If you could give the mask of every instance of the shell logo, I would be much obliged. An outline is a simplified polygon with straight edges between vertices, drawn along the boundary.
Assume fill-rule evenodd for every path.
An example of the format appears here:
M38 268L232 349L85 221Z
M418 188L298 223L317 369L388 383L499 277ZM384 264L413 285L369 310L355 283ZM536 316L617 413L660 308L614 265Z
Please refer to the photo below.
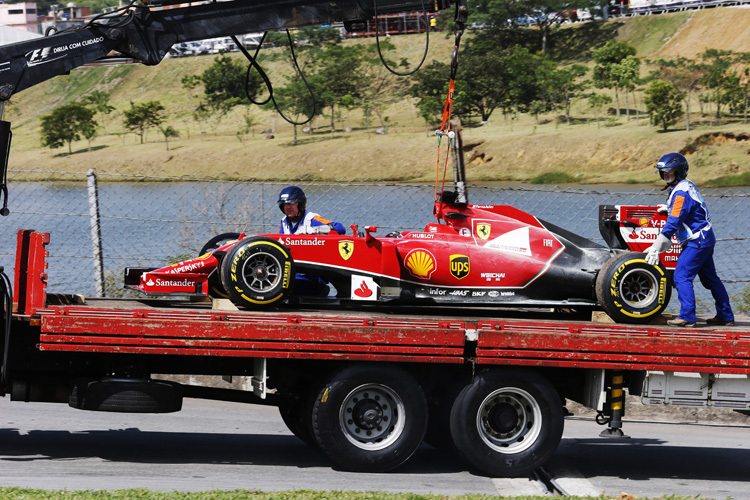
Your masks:
M431 275L436 269L435 257L429 251L422 249L414 249L408 253L404 261L404 265L410 272L414 276L418 278L429 279Z
M639 218L639 225L643 227L645 227L647 226L649 221L645 218L641 218L640 220Z

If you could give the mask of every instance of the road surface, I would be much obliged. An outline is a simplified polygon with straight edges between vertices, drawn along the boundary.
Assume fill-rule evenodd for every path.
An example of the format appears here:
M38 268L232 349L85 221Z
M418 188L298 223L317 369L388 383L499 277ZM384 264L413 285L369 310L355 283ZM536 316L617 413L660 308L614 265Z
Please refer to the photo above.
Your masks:
M389 474L360 474L334 470L325 457L293 436L284 426L275 408L186 399L183 411L174 414L148 415L85 412L57 404L10 402L8 398L0 398L0 485L47 489L110 489L143 488L155 490L204 491L214 489L254 489L268 491L296 489L382 491L445 494L525 495L542 493L540 483L525 478L513 479L489 478L473 474L453 458L424 445L407 465ZM570 495L618 495L622 492L651 497L673 494L711 498L750 499L750 427L683 425L626 422L624 429L631 439L619 440L598 437L602 428L589 419L568 418L562 443L547 468L561 488Z

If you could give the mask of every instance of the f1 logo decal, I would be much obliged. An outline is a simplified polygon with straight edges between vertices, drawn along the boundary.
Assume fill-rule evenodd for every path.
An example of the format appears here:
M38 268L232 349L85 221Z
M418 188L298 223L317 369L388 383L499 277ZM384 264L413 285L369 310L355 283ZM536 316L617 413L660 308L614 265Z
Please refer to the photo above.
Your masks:
M51 48L50 47L46 47L41 49L36 49L26 54L26 58L29 66L33 66L42 63L47 58L50 52Z

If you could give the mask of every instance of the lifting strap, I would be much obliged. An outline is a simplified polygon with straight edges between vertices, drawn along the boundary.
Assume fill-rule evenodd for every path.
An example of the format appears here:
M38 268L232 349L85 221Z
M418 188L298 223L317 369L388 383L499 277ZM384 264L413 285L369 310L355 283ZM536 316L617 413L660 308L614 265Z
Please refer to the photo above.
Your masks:
M464 31L468 13L467 0L457 0L454 18L454 46L451 61L450 80L443 113L440 129L435 132L438 139L437 150L437 159L434 200L438 202L438 190L440 163L440 144L443 136L447 136L449 141L453 139L454 134L451 130L450 123L452 112L455 81L458 65L458 54L461 38ZM443 174L442 185L440 189L441 194L445 185L445 178L447 170L447 163L450 152L450 147L446 154L443 169Z

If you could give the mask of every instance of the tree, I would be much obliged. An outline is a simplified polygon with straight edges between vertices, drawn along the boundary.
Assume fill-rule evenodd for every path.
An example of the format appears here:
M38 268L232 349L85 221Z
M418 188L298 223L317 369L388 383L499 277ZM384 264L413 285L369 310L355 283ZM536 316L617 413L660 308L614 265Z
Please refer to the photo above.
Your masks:
M187 89L193 89L201 85L203 86L203 95L193 114L194 119L200 123L214 116L216 126L226 114L234 107L238 105L246 105L259 94L262 83L262 79L257 71L253 70L247 71L243 65L227 54L221 54L216 57L211 65L203 71L202 75L189 75L182 78L183 87Z
M287 86L275 89L274 94L275 104L279 111L292 120L293 128L293 145L297 145L298 141L297 136L297 124L304 119L312 118L314 110L314 101L310 91L301 79L297 78L291 78ZM308 79L308 85L314 85L317 79L314 75ZM273 107L273 103L268 103L265 107Z
M679 57L674 59L659 59L655 61L649 61L649 63L657 66L656 70L652 72L652 76L666 81L672 84L681 94L685 103L686 131L690 131L690 104L692 93L700 89L707 74L707 68L702 64L690 59L683 57Z
M435 125L440 123L443 111L444 101L446 97L449 83L448 78L450 74L450 68L448 64L434 60L412 76L413 83L408 92L417 99L417 106L420 116L429 124Z
M336 108L344 97L348 95L356 99L361 97L361 87L370 83L366 81L368 77L364 72L362 68L364 62L362 55L364 48L360 45L345 46L339 45L332 45L320 54L319 64L320 64L317 74L320 90L314 95L321 108L330 108L331 118L331 132L335 131L335 124Z
M171 126L164 127L160 125L159 128L160 132L164 135L166 148L167 152L169 150L168 137L179 137L179 132Z
M639 78L640 70L640 59L633 55L626 57L618 64L612 68L612 79L617 82L617 86L625 91L625 103L627 120L629 120L629 105L628 94L635 89L635 85Z
M671 124L672 125L682 116L683 112L681 104L682 97L675 87L670 83L660 80L652 81L645 91L645 103L652 123L656 125L661 125L665 132Z
M408 93L409 85L409 80L395 75L388 70L381 61L377 50L377 46L373 43L366 47L363 53L363 61L362 70L365 77L361 80L359 88L359 98L354 101L362 107L368 118L373 113L377 116L380 126L387 131L388 117L383 115L388 106L401 102ZM380 42L380 52L389 67L395 67L395 63L386 57L395 50L395 46L386 38ZM407 65L406 61L401 60L401 65Z
M589 105L595 109L595 115L597 122L597 128L600 129L600 121L599 117L601 113L602 108L606 105L612 102L612 98L610 96L602 94L592 94L588 97Z
M704 84L710 90L713 100L716 105L716 118L721 119L721 106L724 102L724 95L731 83L727 77L730 69L737 61L737 55L730 50L707 49L701 56L706 70L706 74L704 78Z
M158 127L164 120L162 113L164 108L159 101L151 101L142 103L130 103L130 109L124 111L124 126L127 131L136 133L140 138L140 143L143 144L145 131L149 128L154 127Z
M84 104L91 107L94 111L100 115L101 119L103 119L105 115L109 114L116 109L109 104L111 94L95 90L83 97L82 102ZM106 134L106 127L105 132Z
M50 114L41 117L41 123L42 145L55 149L61 147L67 142L69 154L72 154L72 142L80 139L82 133L89 141L95 136L97 123L94 119L95 111L80 103L72 103L55 108Z
M628 79L622 80L628 72L621 65L633 65L632 58L629 63L624 61L630 56L635 56L637 52L635 48L624 42L617 42L610 40L603 46L592 51L592 57L596 64L593 70L593 79L594 85L598 88L614 88L615 92L616 111L616 115L619 116L620 107L619 100L619 89L622 88L622 82Z
M537 79L547 102L550 108L555 109L563 109L565 113L567 123L570 124L570 108L574 99L581 97L590 84L586 81L581 81L581 79L588 71L586 67L582 65L576 64L566 68L558 69L554 64L546 64L539 67L537 71Z

